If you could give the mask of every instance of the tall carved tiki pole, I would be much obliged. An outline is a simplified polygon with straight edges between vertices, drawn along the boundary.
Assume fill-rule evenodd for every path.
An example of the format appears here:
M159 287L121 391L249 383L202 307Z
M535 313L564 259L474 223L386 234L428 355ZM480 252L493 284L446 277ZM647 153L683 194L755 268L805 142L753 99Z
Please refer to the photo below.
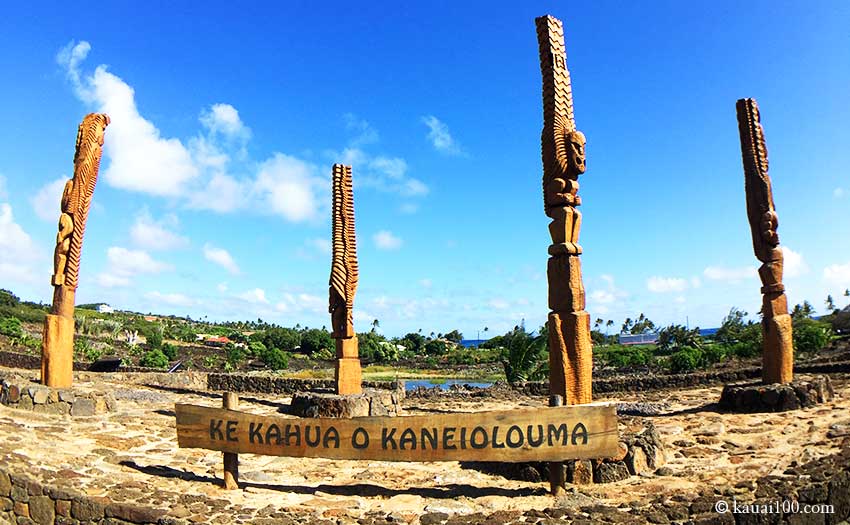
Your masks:
M329 285L329 310L332 320L332 335L336 341L336 349L335 386L337 394L357 394L361 392L361 368L358 352L358 342L353 325L353 303L359 276L356 248L352 178L351 167L340 164L334 164L332 174L333 183L332 226L332 266Z
M63 388L71 386L72 380L75 292L77 288L83 238L87 217L97 178L106 126L111 122L106 114L88 114L78 128L74 161L74 175L65 185L61 201L61 212L54 256L54 271L51 281L54 288L52 311L46 316L43 335L41 381L47 386Z
M763 285L761 289L763 296L763 367L762 378L764 383L790 383L793 377L792 323L782 282L783 266L783 255L779 246L778 221L772 194L771 180L768 174L768 157L758 106L755 99L739 99L736 104L745 180L747 212L755 255L763 263L758 270Z
M578 242L582 216L577 208L580 204L578 176L585 171L585 137L575 126L570 78L566 63L562 21L547 15L536 19L543 87L543 110L544 122L542 134L543 187L545 213L552 219L549 229L553 244L549 246L548 274L549 334L550 394L563 396L565 403L571 405L591 402L592 352L589 315L585 310L585 292L582 280L580 260L581 248Z

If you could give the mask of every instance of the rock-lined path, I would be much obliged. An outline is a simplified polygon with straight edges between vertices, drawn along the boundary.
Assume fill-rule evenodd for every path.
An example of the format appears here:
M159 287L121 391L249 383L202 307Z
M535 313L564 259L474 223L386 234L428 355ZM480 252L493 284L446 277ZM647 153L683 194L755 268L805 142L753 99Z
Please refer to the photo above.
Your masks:
M66 490L70 501L77 495L92 496L94 504L123 503L149 509L148 519L195 523L270 523L313 522L343 523L393 522L484 522L489 515L497 523L516 521L533 522L560 517L542 510L602 504L617 506L640 501L644 505L662 495L671 498L715 491L744 498L755 490L755 480L837 453L850 434L850 381L835 376L836 400L815 408L777 414L723 414L710 404L719 399L721 387L623 396L608 400L623 402L634 411L656 414L643 417L656 425L667 447L667 464L657 472L612 484L578 487L556 501L546 493L547 484L508 480L462 467L457 463L403 463L343 461L240 455L240 478L244 490L226 491L218 486L222 473L222 455L211 451L177 448L173 409L175 401L220 407L220 395L203 393L181 393L118 383L80 386L110 391L117 401L116 411L92 417L54 416L0 406L0 464L8 471L28 475L41 484ZM509 400L409 400L408 414L436 411L468 411L542 405L546 400L522 397ZM287 417L276 410L289 399L242 395L239 409L254 413ZM638 426L637 416L621 416L621 431ZM103 513L103 509L75 509L79 515ZM10 498L20 511L27 502Z

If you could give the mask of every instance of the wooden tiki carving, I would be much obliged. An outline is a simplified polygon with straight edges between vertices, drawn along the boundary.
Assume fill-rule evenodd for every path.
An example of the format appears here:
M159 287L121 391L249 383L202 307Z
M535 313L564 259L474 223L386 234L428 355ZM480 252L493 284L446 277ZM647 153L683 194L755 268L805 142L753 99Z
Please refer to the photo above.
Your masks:
M105 130L110 121L106 114L88 114L78 128L74 161L74 175L65 185L61 201L61 211L54 255L54 267L51 282L54 287L53 303L51 313L46 316L42 352L42 383L54 387L69 387L72 382L74 321L74 303L79 273L83 239L87 217L97 179L102 152Z
M758 260L762 262L758 272L762 281L763 307L763 368L762 377L764 383L789 383L793 378L793 357L792 324L782 281L783 267L783 254L779 245L778 220L772 195L771 180L768 173L768 156L758 106L755 99L738 99L736 106L744 172L748 222L750 226L754 251Z
M585 137L575 126L570 76L567 68L562 21L547 15L536 19L543 87L543 112L544 122L542 134L543 189L545 214L552 219L549 229L553 244L549 246L548 278L549 288L549 325L550 394L563 396L566 404L582 404L591 402L592 356L589 315L585 310L585 294L581 276L579 235L581 222L578 176L585 172Z
M352 178L351 167L340 164L334 164L332 174L332 263L329 286L329 310L332 322L332 335L336 341L336 393L341 394L355 394L361 392L361 370L358 352L358 345L353 323L353 306L359 275L356 248Z

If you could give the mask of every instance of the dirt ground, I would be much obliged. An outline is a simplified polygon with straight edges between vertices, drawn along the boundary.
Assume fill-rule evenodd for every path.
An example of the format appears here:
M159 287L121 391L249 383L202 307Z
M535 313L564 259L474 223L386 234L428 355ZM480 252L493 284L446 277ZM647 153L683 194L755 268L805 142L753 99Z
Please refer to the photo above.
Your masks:
M415 523L425 513L456 515L564 507L599 503L615 505L652 498L660 494L691 493L707 487L736 487L765 475L780 474L789 467L838 452L841 440L834 437L850 427L850 377L833 375L836 399L818 407L777 414L733 414L719 412L713 404L719 399L721 387L628 394L597 399L601 401L644 403L659 414L643 418L654 423L665 443L667 462L663 470L615 483L575 487L557 500L547 493L548 484L509 480L463 467L458 463L396 463L373 461L347 461L240 455L241 490L227 491L218 485L222 475L222 454L213 451L177 448L174 413L174 402L221 406L219 394L202 392L187 393L120 383L83 384L79 387L111 391L118 401L116 412L91 417L52 416L0 406L0 460L13 471L30 472L43 481L72 488L89 495L165 509L172 517L207 523L250 523L285 516L305 516L345 524L375 513L392 514L396 521ZM473 411L544 406L543 398L524 397L507 400L410 399L404 403L407 415L447 411ZM290 399L248 394L240 395L240 411L290 418L277 410ZM621 432L636 419L622 417ZM32 371L18 371L22 376L35 378Z

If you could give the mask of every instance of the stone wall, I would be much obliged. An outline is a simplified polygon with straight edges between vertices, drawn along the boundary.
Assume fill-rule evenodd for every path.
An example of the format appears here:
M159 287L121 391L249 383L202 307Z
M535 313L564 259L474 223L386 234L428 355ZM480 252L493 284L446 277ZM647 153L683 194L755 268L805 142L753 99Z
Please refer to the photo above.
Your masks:
M599 394L622 392L639 392L651 390L674 389L682 389L695 387L727 384L761 377L761 367L748 367L732 371L716 371L696 372L685 374L654 374L650 373L630 375L601 379L594 379L593 384L593 394ZM795 374L834 373L850 373L850 361L840 361L836 362L803 364L796 365L794 370ZM522 393L533 396L549 396L548 382L523 382L514 386Z
M42 413L77 416L92 416L114 410L116 402L113 396L107 392L86 392L75 389L54 389L34 383L30 380L18 376L10 375L4 376L0 375L0 403L9 407Z
M179 523L179 521L164 517L166 510L144 507L112 502L102 497L90 497L76 490L43 484L25 475L9 471L4 466L0 466L0 520L10 524L47 525L59 524L94 525L153 524Z
M330 379L304 379L242 374L209 373L207 379L207 390L214 391L247 392L290 395L300 392L313 391L334 391L334 381ZM362 381L362 387L367 388L399 391L404 394L404 381Z
M818 459L804 465L791 467L779 475L770 475L737 485L706 488L697 493L663 494L619 508L597 504L566 508L558 506L537 510L501 510L488 516L481 513L453 516L440 512L429 512L420 517L419 524L467 525L480 523L519 524L659 523L740 525L760 523L789 524L811 523L837 525L850 518L850 439L846 439L837 454ZM11 471L6 465L0 465L0 522L33 525L71 524L76 525L189 525L188 520L167 515L167 509L110 500L108 496L88 496L79 490L64 487L61 481L51 480L40 482L25 474ZM715 510L717 502L723 500L731 505L733 497L738 504L775 505L777 501L795 501L802 505L831 505L833 512L829 514L720 514ZM302 514L295 511L276 520L260 517L255 523L316 523L313 513ZM357 520L362 525L386 525L398 519L391 513L375 512ZM194 496L198 502L204 496Z
M41 366L41 356L8 351L0 351L0 367L24 369L35 369L40 370ZM76 361L73 364L73 370L86 370L90 364Z

